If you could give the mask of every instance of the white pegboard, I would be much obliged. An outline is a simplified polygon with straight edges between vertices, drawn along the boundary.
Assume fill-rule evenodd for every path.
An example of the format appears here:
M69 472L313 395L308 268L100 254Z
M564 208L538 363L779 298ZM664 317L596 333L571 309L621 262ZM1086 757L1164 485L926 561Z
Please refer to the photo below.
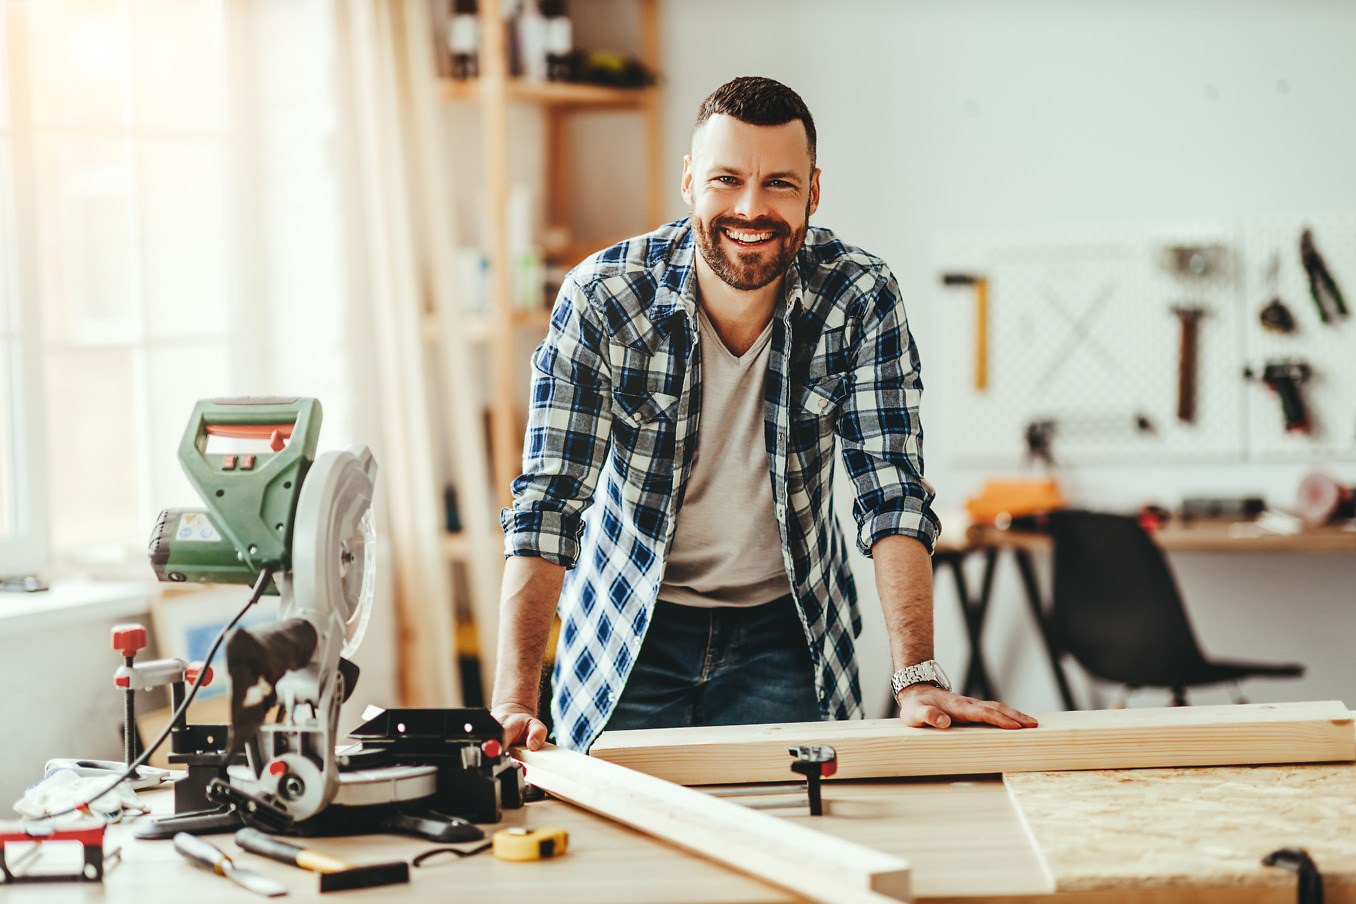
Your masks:
M1250 220L1242 226L1245 267L1244 294L1249 317L1244 350L1245 362L1259 371L1268 361L1293 360L1307 362L1313 376L1300 390L1313 424L1308 434L1285 431L1278 397L1259 382L1246 387L1249 447L1259 460L1356 459L1356 315L1336 319L1326 325L1320 318L1300 256L1300 237L1305 228L1311 230L1314 243L1343 295L1349 310L1356 314L1356 215L1333 214ZM1274 297L1279 297L1293 316L1296 327L1293 333L1283 334L1261 328L1258 313Z
M1140 227L970 233L945 236L934 245L936 347L924 350L930 394L941 403L931 409L943 446L965 464L1009 463L1025 455L1025 428L1029 422L1050 419L1057 425L1053 452L1060 463L1228 459L1242 456L1246 435L1242 405L1241 354L1243 306L1240 225L1217 221ZM972 289L941 286L942 273L980 273L989 278L989 382L982 392L974 386L975 304ZM1195 417L1190 423L1177 419L1181 322L1173 307L1199 308L1205 312L1198 324ZM1220 249L1207 274L1195 277L1165 263L1168 249L1190 245ZM1134 426L1141 417L1153 426L1147 433Z

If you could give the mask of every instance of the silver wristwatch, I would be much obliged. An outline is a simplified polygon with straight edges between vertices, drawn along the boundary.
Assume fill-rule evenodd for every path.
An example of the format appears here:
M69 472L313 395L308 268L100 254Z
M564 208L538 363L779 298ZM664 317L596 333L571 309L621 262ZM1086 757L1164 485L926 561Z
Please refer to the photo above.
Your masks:
M928 660L896 671L892 674L891 681L892 690L895 695L908 686L923 683L930 684L947 691L951 691L951 684L940 664L935 660Z

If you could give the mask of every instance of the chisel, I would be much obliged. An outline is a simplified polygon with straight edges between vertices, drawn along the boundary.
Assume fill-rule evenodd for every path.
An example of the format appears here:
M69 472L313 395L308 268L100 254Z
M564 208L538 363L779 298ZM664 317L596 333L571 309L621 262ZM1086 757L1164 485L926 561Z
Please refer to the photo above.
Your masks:
M382 886L409 882L409 864L401 861L364 866L356 866L320 852L292 844L253 828L246 828L238 831L235 836L236 844L247 851L318 873L320 893L325 892Z
M287 889L275 881L235 866L230 857L210 843L186 832L180 832L173 837L174 848L198 866L210 870L231 880L246 889L264 896L279 896L287 894Z

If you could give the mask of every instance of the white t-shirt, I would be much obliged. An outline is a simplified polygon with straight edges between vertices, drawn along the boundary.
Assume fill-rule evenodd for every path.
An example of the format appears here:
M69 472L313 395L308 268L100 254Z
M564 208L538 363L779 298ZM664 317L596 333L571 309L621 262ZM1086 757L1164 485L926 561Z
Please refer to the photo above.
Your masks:
M664 601L700 607L761 605L790 593L774 506L764 430L764 388L770 358L771 320L746 354L736 358L721 340L700 306L698 314L702 377L702 398L698 444L658 597Z

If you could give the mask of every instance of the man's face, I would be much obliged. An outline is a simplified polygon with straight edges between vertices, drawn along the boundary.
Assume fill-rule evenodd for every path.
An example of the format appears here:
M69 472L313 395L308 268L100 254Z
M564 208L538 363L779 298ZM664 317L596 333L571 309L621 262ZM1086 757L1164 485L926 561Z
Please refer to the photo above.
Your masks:
M805 237L809 217L817 208L819 196L819 169L812 170L808 141L803 123L797 120L778 126L751 126L727 115L716 114L694 134L692 152L684 160L683 197L689 204L701 254L716 276L737 290L750 291L764 288L782 276L790 266Z

